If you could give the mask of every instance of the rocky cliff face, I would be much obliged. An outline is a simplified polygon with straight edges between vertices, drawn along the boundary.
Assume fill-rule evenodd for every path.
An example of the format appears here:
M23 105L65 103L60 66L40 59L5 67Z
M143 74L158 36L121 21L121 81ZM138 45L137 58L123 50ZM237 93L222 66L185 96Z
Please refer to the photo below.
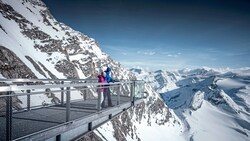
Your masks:
M96 78L98 70L106 68L107 63L113 69L112 73L112 77L116 79L136 79L135 75L123 68L119 63L115 61L109 56L103 52L95 40L55 20L44 3L39 0L0 0L0 57L0 77L4 79L13 78L47 78L51 79L64 78L80 78L85 79L92 78ZM178 120L164 104L159 96L151 87L147 84L146 89L150 96L140 105L125 112L108 123L97 129L92 133L85 136L82 140L146 140L144 134L155 133L154 129L159 128L165 131L172 130L168 126L181 128L180 123L176 122ZM17 110L22 108L22 102L17 96L13 102ZM44 94L52 103L57 103L60 99L53 95ZM0 99L0 109L4 107L4 99ZM103 129L107 126L110 130ZM129 88L124 87L122 91ZM42 101L37 102L42 104Z

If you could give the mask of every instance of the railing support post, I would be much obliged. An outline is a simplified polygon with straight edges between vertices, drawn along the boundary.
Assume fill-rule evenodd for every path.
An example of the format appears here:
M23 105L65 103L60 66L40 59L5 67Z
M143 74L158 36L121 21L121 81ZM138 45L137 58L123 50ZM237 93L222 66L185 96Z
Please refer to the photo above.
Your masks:
M7 95L10 95L6 97L6 141L11 141L12 139L12 95L11 97L12 92L7 92Z
M70 87L67 87L66 100L66 122L70 121Z
M130 97L132 106L134 105L134 101L135 89L135 82L134 80L131 84L131 93Z
M62 90L61 93L61 104L63 107L64 103L64 90L63 92L64 88L63 86L61 89ZM61 84L64 84L64 81L61 81Z
M120 90L120 86L118 85L117 98L117 105L120 105L120 93L121 95Z
M101 111L101 96L102 92L101 94L101 88L98 88L97 92L98 90L98 95L97 106L97 110L98 112Z
M87 96L87 89L84 89L83 92L83 96L84 102L86 100ZM88 86L84 86L84 88L86 87ZM86 84L86 81L85 82Z
M30 94L28 94L32 91L30 90L25 91L27 92L27 111L31 110L30 109Z
M31 110L30 109L30 94L28 94L32 91L30 90L26 90L27 96L27 111ZM26 85L29 85L29 83L26 83Z
M56 137L56 141L61 141L61 135L57 135Z

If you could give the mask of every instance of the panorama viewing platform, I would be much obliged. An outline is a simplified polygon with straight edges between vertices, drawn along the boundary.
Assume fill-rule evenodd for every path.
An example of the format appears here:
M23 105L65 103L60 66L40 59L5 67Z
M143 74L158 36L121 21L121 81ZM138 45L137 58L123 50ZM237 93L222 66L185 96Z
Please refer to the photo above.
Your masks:
M123 80L119 82L109 83L97 83L97 79L0 79L0 137L0 141L19 140L37 140L60 141L64 141L75 140L81 137L88 132L93 130L130 108L142 102L145 97L144 86L144 81L127 81ZM111 98L113 106L102 108L100 102L101 98L98 90L102 87L109 88L111 91ZM107 99L106 101L105 100L107 106Z

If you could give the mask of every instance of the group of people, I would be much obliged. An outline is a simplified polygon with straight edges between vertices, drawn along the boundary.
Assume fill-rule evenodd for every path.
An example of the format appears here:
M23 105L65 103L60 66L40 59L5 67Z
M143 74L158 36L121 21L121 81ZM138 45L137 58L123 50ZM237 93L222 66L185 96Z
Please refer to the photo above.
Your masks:
M101 98L100 103L101 101L101 107L104 108L106 107L105 102L106 99L108 99L108 106L113 107L112 101L111 98L110 90L108 86L110 85L105 85L100 88L98 90L101 97L100 100ZM101 83L108 83L113 82L113 80L110 75L111 71L111 68L110 67L106 67L108 68L104 71L102 70L100 75L98 75L98 82Z

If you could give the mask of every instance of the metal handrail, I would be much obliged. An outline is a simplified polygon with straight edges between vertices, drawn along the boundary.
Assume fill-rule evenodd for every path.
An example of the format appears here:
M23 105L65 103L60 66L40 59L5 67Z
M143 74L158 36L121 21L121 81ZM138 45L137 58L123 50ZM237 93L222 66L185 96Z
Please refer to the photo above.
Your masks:
M41 91L26 93L15 93L11 95L0 95L0 98L4 97L8 97L12 96L11 97L15 96L19 96L34 95L44 93L54 93L61 92L65 92L68 90L51 90L47 92L45 91ZM87 88L82 88L72 89L69 91L75 91L84 90L93 89L97 89L101 87L91 87L93 88L85 87ZM111 84L115 86L102 86L102 88L108 88L119 87L119 85ZM99 82L99 86L102 85L104 84L100 84ZM61 87L56 87L59 88ZM46 88L48 88L47 86Z
M67 84L68 83L64 84L60 84L44 85L32 85L20 86L14 85L4 86L0 86L0 92L17 91L22 90L39 89L55 88L70 87L77 87L88 86L92 86L109 85L115 85L122 84L131 83L134 81L129 81L125 82L121 82L105 83L87 83Z
M5 110L6 118L6 140L10 140L11 138L12 115L13 113L12 101L12 97L17 96L27 96L27 111L31 110L30 100L30 96L33 95L38 94L53 93L57 93L61 92L62 99L65 96L66 100L61 99L61 104L66 104L66 119L65 123L71 122L70 111L71 107L70 105L71 101L70 94L71 96L71 91L77 91L91 89L109 88L126 86L126 88L128 91L128 95L129 93L131 98L130 97L131 106L134 105L135 97L136 99L135 90L136 84L140 84L138 86L144 83L144 81L135 80L133 81L125 81L106 83L87 83L90 79L1 79L0 78L0 82L11 82L12 83L7 83L4 85L6 86L0 86L0 92L2 95L0 94L0 98L6 97L6 112ZM101 111L100 99L100 95L101 94L96 91L98 97L97 98L96 108L97 112ZM31 84L27 82L47 82L50 81L56 81L60 82L59 84L55 83L36 83L29 85ZM117 105L120 105L121 100L120 99L120 94L118 91L117 96ZM77 81L82 81L78 83L71 83ZM36 91L32 92L33 88L34 89L39 91ZM91 79L96 81L98 79ZM19 82L16 85L15 82ZM46 89L50 89L47 92ZM127 89L129 86L130 88L131 89ZM21 92L19 91L23 91L23 93ZM8 85L7 87L6 84Z
M25 82L23 83L28 82L34 82L49 81L86 81L95 80L99 80L97 79L22 79L16 78L18 79L0 79L0 82Z
M99 79L87 79L89 78L85 79L22 79L19 78L15 79L0 79L0 82L18 82L22 83L33 82L42 82L47 81L45 82L50 81L96 81ZM131 80L122 79L119 79L120 82L129 81ZM137 81L142 81L140 80L134 80Z

